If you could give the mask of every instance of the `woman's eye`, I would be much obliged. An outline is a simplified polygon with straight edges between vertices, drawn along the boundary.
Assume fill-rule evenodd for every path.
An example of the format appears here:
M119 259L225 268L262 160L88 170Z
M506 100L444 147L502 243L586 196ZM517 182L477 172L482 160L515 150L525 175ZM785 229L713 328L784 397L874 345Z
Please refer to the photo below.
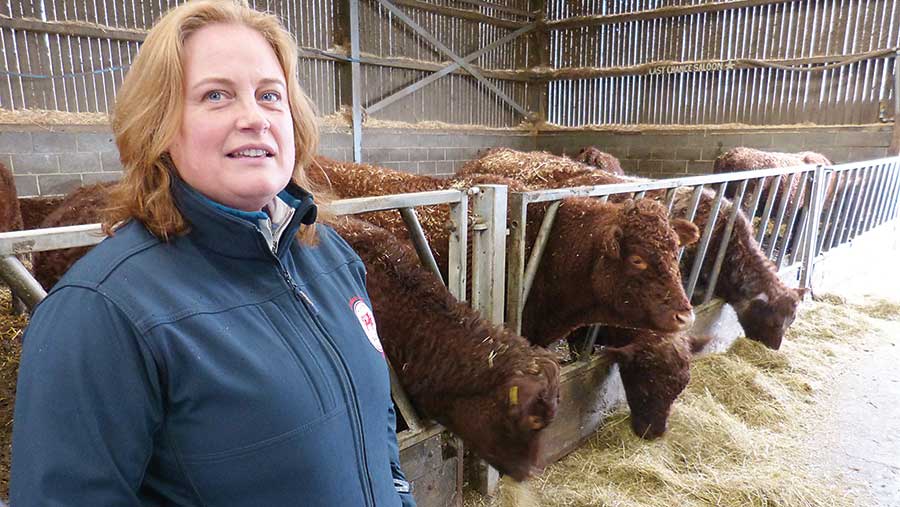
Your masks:
M215 90L209 92L205 95L205 99L214 102L222 100L224 98L224 94L221 91Z
M274 92L264 92L261 96L261 100L262 100L266 102L275 102L279 101L281 97L278 93Z

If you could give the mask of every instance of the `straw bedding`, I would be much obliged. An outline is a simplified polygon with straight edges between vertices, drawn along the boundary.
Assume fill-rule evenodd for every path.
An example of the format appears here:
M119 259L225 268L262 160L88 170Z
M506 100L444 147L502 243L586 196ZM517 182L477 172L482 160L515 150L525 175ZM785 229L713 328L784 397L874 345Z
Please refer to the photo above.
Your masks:
M870 318L900 319L900 304L882 300L870 300L857 304L847 304L840 296L827 296L802 304L797 320L789 330L782 351L773 351L758 343L741 338L726 353L705 355L693 361L691 383L673 408L667 435L653 442L641 440L631 432L627 410L614 413L584 446L545 470L544 474L516 490L530 489L533 500L518 503L504 494L490 501L472 491L466 491L466 507L554 506L662 507L681 506L772 506L835 507L867 505L867 499L846 493L842 481L813 470L811 460L815 452L805 434L826 417L817 403L842 363L853 354L860 340L878 340L877 323Z
M15 396L15 387L19 361L20 347L18 339L27 322L27 317L10 315L10 307L11 303L9 290L4 287L0 289L0 499L8 499L8 483L10 467L10 453L13 411L13 404Z

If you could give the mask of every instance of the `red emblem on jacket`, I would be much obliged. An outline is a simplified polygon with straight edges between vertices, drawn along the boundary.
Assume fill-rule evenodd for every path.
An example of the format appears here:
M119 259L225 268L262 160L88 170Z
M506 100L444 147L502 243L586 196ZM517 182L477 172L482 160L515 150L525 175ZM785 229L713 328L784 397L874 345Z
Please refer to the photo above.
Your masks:
M365 333L369 341L372 345L379 353L384 354L383 349L378 336L376 323L373 314L371 310L362 298L355 296L348 302Z

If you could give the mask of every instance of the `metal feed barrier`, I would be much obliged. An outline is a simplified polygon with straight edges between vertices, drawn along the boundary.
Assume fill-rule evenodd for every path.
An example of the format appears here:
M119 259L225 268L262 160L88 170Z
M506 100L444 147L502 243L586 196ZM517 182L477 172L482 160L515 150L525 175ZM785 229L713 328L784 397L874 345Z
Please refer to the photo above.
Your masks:
M437 268L413 209L419 206L450 204L452 227L448 287L459 300L466 300L467 264L467 235L472 233L471 304L489 320L520 332L522 313L561 199L569 197L594 197L602 200L652 197L658 199L672 211L677 199L687 203L683 217L693 221L702 197L711 198L710 219L703 225L691 267L683 266L686 293L703 307L711 302L739 208L752 221L755 240L784 277L794 276L800 286L809 287L814 261L864 233L897 218L900 207L900 157L831 166L807 166L587 187L509 193L503 185L484 185L464 191L452 190L335 201L331 208L339 215L398 209L405 220L423 265L436 272ZM43 290L14 255L96 244L102 239L97 224L0 234L0 276L30 307L43 297ZM548 450L547 456L554 460L578 445L584 435L591 435L604 417L596 399L579 401L576 395L599 390L608 379L608 365L598 357L582 353L582 360L562 368L562 389L566 394L559 418L546 431L567 433L560 448ZM428 453L433 454L443 427L420 421L392 372L392 391L409 429L398 434L402 450L431 444ZM526 260L526 229L528 205L549 203L530 256ZM473 472L476 488L486 494L496 490L497 473L481 462ZM446 497L419 498L420 505L445 505ZM721 219L725 221L718 244L712 244L714 230ZM735 204L727 214L719 213L728 198ZM710 263L705 279L701 277L705 263ZM429 485L428 491L443 489Z
M443 279L415 212L416 206L449 205L451 226L448 275L444 281L451 293L460 300L466 300L466 289L468 226L468 201L471 193L478 212L484 213L485 219L476 219L472 240L477 250L473 268L477 274L473 279L473 304L491 314L489 301L492 289L484 287L492 278L484 275L480 260L492 258L483 238L490 224L504 225L505 214L496 219L491 218L492 203L496 201L505 206L505 186L495 191L503 198L497 199L493 188L468 192L451 190L339 200L332 203L329 207L337 216L398 209L407 226L422 264ZM450 468L456 472L447 474L442 451L444 428L434 422L421 420L402 387L393 368L389 366L392 395L408 428L398 433L398 440L404 461L412 464L408 467L422 475L410 478L414 485L418 482L423 486L416 490L419 505L443 507L446 499L431 496L449 491L461 497L463 447L459 439L451 436L451 444L456 450L457 466ZM35 252L96 245L104 238L99 223L46 229L0 233L0 279L31 309L47 295L45 291L17 257ZM502 319L502 313L493 312L498 319Z

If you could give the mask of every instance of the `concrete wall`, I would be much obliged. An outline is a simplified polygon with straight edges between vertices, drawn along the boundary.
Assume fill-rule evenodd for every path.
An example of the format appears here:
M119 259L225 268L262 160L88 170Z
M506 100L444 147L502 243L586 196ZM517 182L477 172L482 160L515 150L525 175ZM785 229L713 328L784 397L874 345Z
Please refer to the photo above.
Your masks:
M108 126L75 126L38 128L27 126L0 126L0 161L13 171L19 196L53 195L64 194L76 187L120 178L122 167ZM526 151L536 149L536 138L526 132L516 131L488 130L473 132L462 131L410 129L368 129L364 131L363 156L367 162L412 173L441 176L451 176L463 163L474 158L479 150L495 146L506 146ZM353 152L352 137L349 131L323 130L319 152L325 156L341 160L352 160Z
M887 156L892 134L892 125L861 127L812 127L781 129L654 130L641 132L567 131L544 133L538 137L537 148L559 154L576 154L581 147L593 145L618 157L625 172L647 177L660 178L711 173L715 158L732 147L745 146L771 151L817 151L827 156L835 163L873 159Z
M633 132L583 131L544 132L538 135L523 131L495 130L365 129L363 141L363 158L366 162L418 174L449 176L484 148L504 146L526 151L538 149L560 154L574 154L583 146L594 145L619 157L626 172L644 176L661 178L711 172L714 159L728 148L746 146L775 151L818 151L828 156L836 163L885 157L892 133L892 125L865 127L813 127L788 129L720 130L680 130ZM117 179L121 174L121 166L108 126L79 126L49 127L0 125L0 161L12 169L20 196L64 194L76 186ZM323 129L320 151L322 155L341 160L352 160L352 138L348 130Z

